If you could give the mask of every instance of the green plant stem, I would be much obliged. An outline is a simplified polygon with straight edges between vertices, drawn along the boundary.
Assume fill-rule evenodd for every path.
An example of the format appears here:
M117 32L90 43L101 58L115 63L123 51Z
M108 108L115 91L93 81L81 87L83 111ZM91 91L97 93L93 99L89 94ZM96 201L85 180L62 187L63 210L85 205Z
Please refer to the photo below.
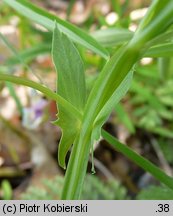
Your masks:
M107 67L101 72L103 72L100 76L97 81L97 85L93 88L86 105L83 117L83 120L79 136L75 141L67 168L65 179L65 183L63 189L61 198L65 200L74 199L79 199L82 190L83 182L85 177L89 155L91 145L94 140L92 140L92 132L94 125L94 121L100 110L102 106L103 107L107 100L107 95L113 93L114 89L109 88L114 84L114 88L118 87L120 85L124 78L130 70L133 65L136 61L138 57L138 53L134 52L130 49L129 51L127 47L123 48L120 58L116 59L117 55L114 55L111 60L111 69L109 65L105 66ZM109 68L114 71L114 75L118 79L112 78L110 73L107 77L107 72ZM106 87L106 83L109 83L109 87L105 93L104 89ZM112 69L112 63L114 66ZM126 64L123 63L126 62ZM121 71L121 73L118 72Z
M81 191L86 172L86 167L87 167L90 150L90 138L91 132L87 132L89 133L82 133L81 135L76 138L72 151L68 165L65 177L65 181L64 183L65 187L63 187L62 196L61 194L61 199L66 200L79 199L80 195L81 195ZM81 172L78 171L80 170Z
M140 56L147 43L166 30L173 21L173 0L154 0L149 10L129 44L123 47L121 51L118 55L115 54L106 65L100 74L92 90L86 105L85 108L81 126L79 133L75 140L67 169L62 196L63 199L79 199L82 188L87 166L90 148L94 140L92 140L92 133L96 126L98 116L116 90L120 85ZM106 58L107 58L107 52L98 44L79 30L53 16L48 14L44 11L40 10L26 1L22 0L11 1L9 0L3 0L12 6L20 12L37 22L51 30L54 25L53 21L56 19L63 31L69 35L70 35L73 40L91 49ZM63 104L64 107L67 108L68 103L58 96L56 96L58 103ZM52 91L50 92L45 89L41 89L47 95L51 96L52 99L56 95L52 95ZM40 90L37 85L30 86ZM78 113L73 106L69 106L72 107L72 112L74 111ZM151 169L150 171L156 175L158 174ZM162 179L166 176L158 175ZM86 41L82 39L86 37ZM78 37L79 33L81 37ZM87 43L89 39L90 43Z
M88 157L89 157L89 150L94 141L92 138L92 130L97 126L95 121L102 109L122 82L132 68L132 67L141 56L141 51L145 47L146 43L155 38L158 34L163 33L173 19L172 15L173 11L173 2L169 0L164 1L160 1L156 0L153 3L147 14L144 18L139 28L132 39L121 51L118 55L114 54L112 58L108 62L99 76L89 96L84 112L83 119L78 137L75 141L67 168L65 179L65 183L63 189L62 195L62 199L79 199L82 189L84 178L86 173Z
M162 58L164 57L158 59L158 67L160 74L159 73L161 80L165 81L164 80L169 78L170 63L170 58Z
M69 181L69 176L71 179L71 174L77 173L79 175L74 177L76 177L80 178L80 173L76 171L85 167L86 167L88 162L88 157L90 149L90 136L91 132L89 133L85 133L90 135L86 136L88 137L81 136L80 141L78 136L75 142L81 145L78 145L74 144L74 148L71 155L71 161L68 166L70 171L72 172L67 172L67 174L65 180L65 184L69 183L69 187L65 187L63 191L62 198L63 199L71 199L71 196L75 194L77 192L73 189L78 188L77 195L78 197L80 193L80 186L73 176L72 180L74 181ZM109 134L106 131L102 130L102 136L120 152L145 170L152 174L153 176L163 183L169 187L173 189L173 179L165 174L165 173L146 159L136 153L128 147L125 145L121 143ZM30 80L25 79L20 77L17 77L9 75L0 74L0 80L3 81L8 81L14 83L23 85L34 88L40 91L50 98L50 99L57 100L59 99L59 96L55 93L43 86ZM72 169L75 162L75 166L76 170L72 170ZM78 160L75 160L76 156L81 162L80 164ZM86 143L83 142L84 139ZM83 175L84 179L85 175ZM46 93L49 92L49 94ZM80 113L77 114L80 115Z
M146 159L135 152L126 145L120 142L106 131L102 129L102 135L105 140L110 144L118 151L120 152L128 158L144 169L146 171L153 175L156 179L163 183L170 188L173 189L173 178L172 178L166 174L160 169L152 163Z
M75 4L76 0L70 0L69 5L67 9L66 16L67 16L67 20L71 19L70 18L71 13Z
M65 109L71 109L72 113L81 118L81 115L76 108L63 98L48 88L38 83L24 78L11 75L5 74L1 74L0 72L0 81L8 81L17 84L23 85L29 87L30 87L37 90L41 92L47 97L50 99L57 101Z

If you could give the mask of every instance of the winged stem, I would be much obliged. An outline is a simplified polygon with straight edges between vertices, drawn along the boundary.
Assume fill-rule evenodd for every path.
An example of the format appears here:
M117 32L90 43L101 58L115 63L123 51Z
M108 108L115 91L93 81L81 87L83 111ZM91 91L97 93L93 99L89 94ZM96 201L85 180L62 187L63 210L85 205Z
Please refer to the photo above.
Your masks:
M74 144L67 169L65 179L65 183L62 194L62 199L79 199L86 171L90 148L94 141L93 137L98 139L97 134L93 135L95 128L99 121L102 122L102 119L97 119L98 115L106 105L111 98L116 89L118 88L129 72L140 57L145 47L145 44L156 37L159 34L163 33L173 20L172 16L173 12L173 3L171 0L161 1L154 1L135 34L131 41L126 45L117 53L115 53L107 63L103 69L96 82L90 94L85 107L81 128L79 133L75 140Z

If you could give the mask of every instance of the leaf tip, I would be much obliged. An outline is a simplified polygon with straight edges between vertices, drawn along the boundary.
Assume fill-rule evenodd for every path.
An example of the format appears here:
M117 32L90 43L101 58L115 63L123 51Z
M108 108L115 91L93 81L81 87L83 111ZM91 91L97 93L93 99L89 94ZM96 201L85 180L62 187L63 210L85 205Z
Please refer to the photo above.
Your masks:
M64 160L63 162L58 155L58 158L59 166L65 170L66 170L67 166L66 168L66 164Z

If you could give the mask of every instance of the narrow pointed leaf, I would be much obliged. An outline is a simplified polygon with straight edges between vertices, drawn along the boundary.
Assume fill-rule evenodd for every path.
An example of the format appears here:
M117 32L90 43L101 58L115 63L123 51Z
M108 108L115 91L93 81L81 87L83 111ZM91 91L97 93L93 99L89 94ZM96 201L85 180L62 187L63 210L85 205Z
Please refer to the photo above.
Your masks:
M135 37L132 38L130 46L136 46L136 48L140 48L141 46L142 45L151 41L155 38L160 34L164 34L162 33L165 32L172 23L173 21L173 15L172 17L173 11L173 1L171 0L166 0L162 1L158 0L155 0L151 5L147 12L147 13L142 20L140 24L135 33Z
M33 4L26 0L3 0L4 2L13 8L18 12L24 16L37 23L38 23L46 28L51 31L53 31L54 27L54 23L55 19L58 24L59 24L59 28L70 37L73 41L82 45L88 49L90 49L94 52L100 55L106 59L110 56L109 55L106 49L101 46L96 40L86 33L77 27L61 19L54 15L49 13L42 9L41 9Z
M68 37L59 31L59 30L56 24L53 34L52 55L54 63L56 68L57 74L57 93L65 99L70 103L78 110L81 112L83 111L86 99L86 92L84 72L84 68L82 60L77 50L73 44L68 38ZM61 105L58 105L59 113L59 118L58 125L62 128L63 134L62 138L60 142L59 151L59 161L61 166L65 167L65 157L69 149L73 143L80 126L80 120L66 110L62 109Z
M102 130L102 135L106 141L112 145L113 147L124 155L139 166L143 168L143 169L151 174L157 179L161 182L168 186L169 188L173 189L173 178L169 176L160 169L155 165L148 160L141 156L131 149L126 145L121 143L115 138L109 134L109 133L104 130Z
M97 41L105 47L110 47L120 45L130 40L133 36L133 32L130 31L126 29L114 28L107 28L109 29L100 30L93 32L92 35Z
M130 133L134 134L135 132L135 127L132 121L129 116L129 115L125 109L124 108L122 104L120 103L116 105L115 109L114 109L117 114L117 115L119 119L125 126L129 131Z
M173 55L173 42L169 42L171 43L166 43L151 47L145 54L146 57L172 57Z
M133 75L133 71L130 71L125 78L118 87L115 91L111 97L104 106L99 113L96 118L94 122L94 125L92 135L92 140L96 139L96 140L100 138L101 134L101 128L102 126L109 116L113 109L116 105L119 102L129 89L132 81Z
M23 56L20 56L15 48L8 40L4 35L0 33L0 37L7 47L12 53L15 57L17 61L21 64L29 71L41 82L42 82L42 81L38 75L27 65L22 57Z
M81 58L78 51L73 44L68 38L65 34L61 33L56 24L53 35L52 56L56 68L57 74L57 90L58 94L62 96L68 101L81 111L83 110L85 104L86 98L86 90L84 72L84 66Z
M33 46L29 48L27 48L19 52L18 51L18 55L23 61L23 62L27 62L35 59L37 56L50 53L51 51L51 44L47 43L49 44L44 43L40 43L40 44ZM13 56L8 59L7 59L5 63L8 65L14 65L19 63L19 61L17 57L17 56Z
M59 126L62 130L62 136L59 145L58 154L58 158L59 164L62 168L66 169L66 163L65 161L67 153L69 150L75 139L77 133L80 127L80 123L81 123L80 119L75 116L67 107L67 109L63 109L63 107L58 102L58 107L59 111L58 116L58 120L54 122L54 124Z
M29 87L30 87L37 90L41 92L48 98L52 100L54 100L63 107L64 110L70 110L68 111L72 113L71 114L76 116L76 118L80 119L82 117L78 110L70 103L62 97L54 92L48 88L41 84L25 78L17 76L0 73L0 81L6 81L17 84L22 85Z

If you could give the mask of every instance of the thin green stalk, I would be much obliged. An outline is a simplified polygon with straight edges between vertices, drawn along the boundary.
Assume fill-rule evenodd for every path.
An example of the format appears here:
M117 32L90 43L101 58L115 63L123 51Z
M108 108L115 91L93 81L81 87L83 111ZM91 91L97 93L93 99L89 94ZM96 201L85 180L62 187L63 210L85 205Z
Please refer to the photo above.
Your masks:
M116 0L110 0L112 6L114 11L117 13L119 13L117 14L121 17L122 14L121 11L122 13L121 8L121 4L119 0L118 1Z
M0 73L0 81L8 81L13 83L22 85L30 87L37 90L41 92L47 97L50 99L57 101L58 101L59 105L60 103L63 108L64 106L64 109L71 109L72 113L80 118L81 118L81 115L76 108L63 98L48 88L40 84L30 80L24 78L11 75L3 74Z
M67 10L67 20L71 19L70 18L71 13L73 9L74 5L76 1L77 0L70 0Z
M161 80L165 81L164 80L169 78L170 63L170 58L166 58L162 57L163 58L159 58L158 61L158 65L159 73Z
M149 161L135 152L126 145L121 143L115 138L109 134L109 133L102 129L102 135L105 140L110 144L118 151L124 155L139 166L143 168L143 169L151 174L158 180L163 183L170 188L173 189L173 178L172 178L166 174L159 168Z
M23 57L19 55L15 48L8 40L4 35L0 33L0 37L7 47L15 57L22 66L23 64L24 68L30 72L42 83L42 81L38 75L32 71L32 70L25 62L22 58Z
M10 94L13 98L14 99L19 112L22 117L23 114L23 107L21 102L18 96L15 91L14 87L13 86L10 82L6 82L6 85L9 90Z

